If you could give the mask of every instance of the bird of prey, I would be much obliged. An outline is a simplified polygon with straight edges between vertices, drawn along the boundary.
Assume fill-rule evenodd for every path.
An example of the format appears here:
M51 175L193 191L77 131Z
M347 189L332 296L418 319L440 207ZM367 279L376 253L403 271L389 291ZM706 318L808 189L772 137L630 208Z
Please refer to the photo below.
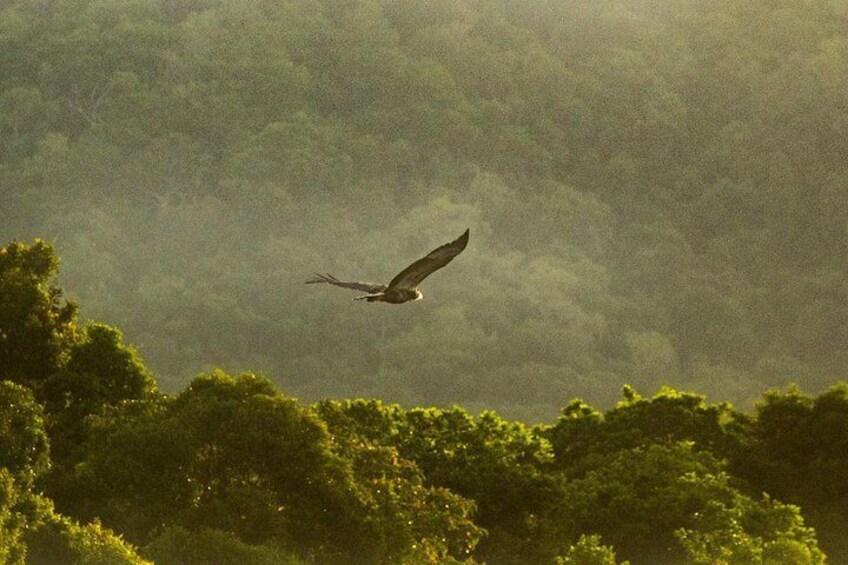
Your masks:
M407 267L392 279L387 285L370 283L341 281L329 274L317 274L314 278L307 280L306 284L324 283L365 292L366 294L354 299L372 302L377 301L398 304L421 299L423 295L417 287L428 276L437 270L445 266L466 248L469 238L469 230L467 230L455 240L439 247Z

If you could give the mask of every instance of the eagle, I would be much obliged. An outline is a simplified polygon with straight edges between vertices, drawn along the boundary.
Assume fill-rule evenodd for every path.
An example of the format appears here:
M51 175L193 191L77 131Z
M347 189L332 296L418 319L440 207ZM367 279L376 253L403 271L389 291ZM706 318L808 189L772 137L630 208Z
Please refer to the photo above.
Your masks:
M469 228L464 233L456 239L435 249L422 258L416 261L404 269L391 280L387 285L370 283L341 281L329 274L317 274L312 278L306 281L306 284L326 283L332 285L356 290L367 293L354 299L372 302L385 302L393 304L399 304L420 299L424 296L417 287L429 275L445 266L466 248L469 238Z

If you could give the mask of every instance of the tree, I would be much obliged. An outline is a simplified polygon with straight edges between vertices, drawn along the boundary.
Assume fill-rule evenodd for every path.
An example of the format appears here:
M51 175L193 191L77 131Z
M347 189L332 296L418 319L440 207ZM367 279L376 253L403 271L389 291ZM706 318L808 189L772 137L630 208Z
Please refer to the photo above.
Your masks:
M614 549L602 545L600 536L594 535L581 535L577 543L569 547L567 552L564 557L558 557L556 561L557 565L617 565ZM628 565L628 562L622 562L621 565Z
M476 521L487 533L473 554L476 559L495 562L504 561L540 562L553 559L556 549L538 542L551 503L559 494L560 482L542 471L550 460L547 442L535 436L529 428L520 423L505 421L492 412L485 412L474 419L462 409L413 409L405 412L397 406L385 406L379 402L358 400L343 402L321 402L317 408L332 433L345 435L396 449L400 456L415 463L423 473L425 484L446 489L473 501L477 508ZM556 531L556 523L550 525Z
M234 533L206 529L194 531L178 526L168 528L143 549L143 554L157 563L166 563L176 565L205 565L213 562L222 565L300 565L302 562L284 550L272 544L252 545L244 543Z
M840 383L813 399L793 386L784 392L774 391L767 394L757 406L756 415L745 429L745 449L739 450L731 460L733 473L748 481L753 492L767 492L780 500L799 505L803 510L810 524L816 528L823 548L833 560L838 561L848 555L848 514L845 510L848 499L848 488L840 481L831 479L848 471L848 384Z
M728 454L738 443L734 423L738 419L744 419L727 404L708 404L703 396L679 392L666 387L651 398L645 398L626 384L623 390L624 399L613 408L602 414L579 400L574 400L566 407L554 426L540 428L541 434L550 440L555 458L555 466L565 471L569 476L580 477L587 468L592 468L598 459L621 450L659 443L692 442L695 449L706 451L722 456Z
M26 563L33 565L50 565L61 563L132 565L151 565L139 556L132 547L113 532L103 527L97 522L81 525L68 518L54 513L49 502L44 499L37 503L40 507L41 515L31 522L25 537L26 547Z
M0 295L3 299L0 303L0 377L35 388L59 368L63 352L74 341L76 333L75 320L77 309L75 303L62 301L61 290L53 283L58 266L58 259L52 246L38 239L32 245L14 242L0 249Z
M129 546L111 532L103 529L96 523L80 525L68 518L55 513L51 501L35 493L36 482L47 472L50 466L48 437L44 427L43 409L34 400L32 392L28 388L3 380L0 384L0 561L12 564L93 563L140 564L144 563Z
M0 468L0 561L14 565L23 565L27 547L23 539L26 528L26 519L16 510L22 496L15 483L14 478L7 468Z
M77 308L74 303L61 301L62 291L55 283L59 261L52 247L39 239L30 245L15 242L0 249L0 350L0 376L29 387L40 404L37 415L41 433L45 431L50 438L54 468L44 480L48 489L60 491L70 469L77 462L78 450L87 432L85 420L89 415L100 414L124 401L145 399L156 393L155 381L132 348L124 345L120 331L102 324L92 323L80 330L77 325ZM20 396L25 393L6 387L2 393ZM37 475L43 475L47 464L39 464ZM41 456L39 450L33 449L28 456ZM32 404L19 402L21 411ZM23 439L22 434L10 434L12 438ZM31 485L32 477L24 482Z
M181 527L193 532L216 530L233 533L239 541L250 545L277 544L296 555L341 563L357 562L389 563L408 558L429 562L463 559L481 533L470 520L472 504L447 491L425 487L418 470L389 450L354 444L336 450L323 422L311 411L279 393L267 379L248 373L233 377L219 371L197 377L187 389L175 398L156 398L120 406L94 419L94 428L84 447L84 456L59 500L74 516L98 517L136 543L153 543L162 527Z
M475 547L486 532L471 520L476 513L476 505L471 501L445 488L428 485L422 472L415 463L402 457L395 448L377 445L357 437L344 438L337 434L337 442L348 444L342 451L351 463L356 480L364 492L375 527L379 528L379 539L383 545L379 553L381 562L458 564L471 561Z
M468 559L478 542L487 533L472 521L477 509L474 502L428 479L417 462L402 454L393 440L405 413L397 406L359 399L352 401L322 401L315 408L333 436L339 453L352 462L354 471L359 480L368 490L371 502L383 517L384 527L389 528L391 533L385 539L405 549L397 557L413 562L459 562Z
M730 507L717 502L710 502L705 510L697 515L697 529L680 529L675 534L684 548L687 562L696 565L721 565L725 564L752 565L774 565L785 564L810 565L825 562L825 555L818 549L812 528L805 527L797 508L766 498L759 504L752 504L752 501L743 499L742 504Z
M3 380L0 384L0 467L10 473L10 477L18 484L19 488L28 489L33 487L35 480L46 472L50 467L49 450L49 441L44 429L44 417L42 407L36 403L31 392L25 387Z
M83 375L93 375L102 389L101 400L104 404L113 406L125 400L138 400L145 399L155 391L155 382L149 371L138 357L136 350L123 344L121 331L101 323L93 323L85 327L82 339L71 348L65 369Z
M148 399L157 392L154 378L138 357L136 351L123 343L120 331L104 324L91 323L82 330L78 339L67 351L66 360L58 371L47 378L37 389L38 398L48 413L47 428L52 440L54 461L61 466L72 465L75 461L75 452L84 440L87 430L85 419L92 414L103 414L108 408L117 406L122 402Z
M798 508L773 502L769 499L756 500L741 493L732 486L724 465L708 453L694 451L691 444L678 443L669 445L651 445L620 451L601 460L582 478L569 482L563 497L562 519L570 521L575 532L596 532L611 543L621 555L634 563L687 562L691 560L728 558L739 559L741 563L772 551L801 551L810 557L808 563L824 563L824 554L819 550L812 528L805 527Z

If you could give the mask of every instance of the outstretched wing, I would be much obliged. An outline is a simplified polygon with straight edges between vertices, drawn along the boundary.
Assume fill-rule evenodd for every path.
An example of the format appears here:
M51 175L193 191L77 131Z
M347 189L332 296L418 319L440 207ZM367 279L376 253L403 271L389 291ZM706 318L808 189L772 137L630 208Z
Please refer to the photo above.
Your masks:
M432 251L426 256L407 267L390 281L387 289L399 288L414 289L429 275L448 264L451 260L464 250L469 240L469 230L467 229L459 238Z
M358 282L349 282L341 281L329 274L324 274L324 275L316 273L315 277L305 281L306 284L325 283L337 286L356 290L369 293L375 293L384 291L388 287L379 284Z

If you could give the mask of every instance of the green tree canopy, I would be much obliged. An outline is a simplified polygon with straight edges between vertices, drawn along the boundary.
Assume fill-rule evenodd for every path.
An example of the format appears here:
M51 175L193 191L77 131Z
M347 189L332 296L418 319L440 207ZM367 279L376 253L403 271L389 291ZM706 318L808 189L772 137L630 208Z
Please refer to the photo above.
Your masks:
M757 406L756 416L746 431L745 449L740 451L732 460L732 471L750 483L752 490L768 492L778 499L798 505L803 509L809 523L817 529L821 542L833 560L837 561L848 555L848 514L845 510L848 497L845 485L832 479L848 471L848 385L841 383L813 398L794 387L783 392L775 391L768 393Z
M19 485L25 488L32 487L36 479L47 471L50 465L49 450L49 441L44 428L44 414L41 406L36 403L31 391L9 381L0 381L0 467L6 470Z
M473 501L478 506L475 521L487 531L474 554L475 558L494 562L516 560L535 562L541 559L553 559L552 548L538 544L541 526L550 503L559 493L559 480L542 472L551 457L547 443L534 435L531 429L521 423L506 421L491 412L485 412L475 419L462 409L414 409L406 411L395 405L385 405L379 402L359 400L342 402L323 402L318 405L318 411L332 433L392 447L403 457L415 463L421 470L427 484L449 490Z
M569 521L576 532L595 532L611 543L618 553L635 563L682 562L727 558L734 562L763 563L754 559L770 559L784 551L803 553L808 559L802 563L824 563L824 555L819 549L812 529L805 527L798 508L774 502L749 498L733 487L724 466L707 452L695 452L690 444L679 443L670 445L653 445L624 450L609 456L583 477L568 483L564 499L562 519Z
M481 532L469 519L473 505L446 490L427 488L415 466L398 460L394 451L353 444L337 451L323 423L314 413L276 391L268 380L250 373L234 377L219 371L199 377L178 397L128 404L98 418L83 460L67 490L68 499L56 498L75 515L96 516L137 543L153 542L161 526L228 531L247 544L279 543L301 557L314 556L337 562L392 562L404 556L416 556L428 562L465 558Z
M564 410L554 426L540 428L541 434L550 440L555 458L555 465L572 476L581 476L584 471L593 467L598 459L621 450L659 443L692 442L696 449L727 456L740 441L734 432L736 419L745 420L744 416L736 412L727 404L708 404L704 396L678 392L667 387L651 398L643 397L626 384L623 390L624 398L613 408L602 414L580 400L573 400Z
M52 246L37 239L32 245L15 242L0 248L0 295L3 299L0 303L0 377L31 386L36 386L56 371L62 360L62 355L75 338L76 305L62 300L61 291L53 282L58 266L58 259Z

